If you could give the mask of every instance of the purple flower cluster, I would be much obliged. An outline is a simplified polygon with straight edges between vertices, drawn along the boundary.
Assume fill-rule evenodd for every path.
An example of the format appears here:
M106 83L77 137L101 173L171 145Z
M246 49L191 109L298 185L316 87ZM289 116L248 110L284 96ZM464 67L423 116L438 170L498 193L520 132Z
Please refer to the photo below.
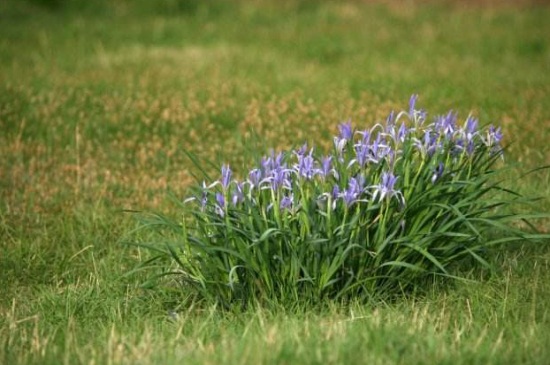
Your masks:
M417 95L412 96L409 103L409 111L396 114L391 112L384 125L378 124L370 129L354 131L350 120L338 126L339 133L334 138L334 153L318 158L314 148L309 148L307 143L290 153L273 153L262 158L260 165L253 168L246 174L247 178L243 181L233 180L233 172L227 164L222 166L220 180L209 186L204 185L200 199L202 209L212 208L220 216L227 214L228 206L237 207L241 206L266 210L277 207L282 211L297 212L304 203L330 200L331 204L321 205L327 209L347 208L360 203L376 204L388 204L395 199L402 208L406 205L403 189L410 188L402 177L408 169L429 169L425 175L430 183L437 184L450 169L447 164L469 158L477 152L484 153L500 152L501 130L492 126L482 131L476 118L469 116L463 124L459 125L456 113L451 112L434 118L432 123L426 125L426 111L416 109Z
M404 199L402 193L394 188L395 184L398 179L393 173L389 172L383 172L382 174L380 184L373 186L374 192L372 197L375 201L378 197L379 201L381 201L385 198L390 198L394 196L398 198L403 205L405 204Z

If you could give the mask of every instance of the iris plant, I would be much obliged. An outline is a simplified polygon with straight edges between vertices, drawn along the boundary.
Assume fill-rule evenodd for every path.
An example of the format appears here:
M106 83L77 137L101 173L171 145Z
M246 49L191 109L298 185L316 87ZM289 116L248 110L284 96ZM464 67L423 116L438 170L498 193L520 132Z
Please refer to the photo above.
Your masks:
M223 165L218 182L198 188L195 201L199 204L185 204L186 214L181 224L183 234L181 250L170 249L169 253L179 265L185 282L203 297L225 305L262 300L315 301L324 298L371 297L376 294L402 292L428 275L452 276L447 267L468 256L485 266L481 251L493 244L526 237L513 227L506 233L512 238L491 241L491 231L504 226L496 222L504 216L494 208L505 206L508 201L493 202L494 191L503 191L498 184L492 183L491 175L502 154L500 129L493 126L481 129L478 120L470 116L461 124L453 111L437 117L429 124L426 111L416 109L417 95L412 95L407 112L390 113L384 125L378 124L371 128L355 131L350 121L340 124L332 152L325 156L305 144L291 152L273 152L244 174L245 179L237 180L229 165Z

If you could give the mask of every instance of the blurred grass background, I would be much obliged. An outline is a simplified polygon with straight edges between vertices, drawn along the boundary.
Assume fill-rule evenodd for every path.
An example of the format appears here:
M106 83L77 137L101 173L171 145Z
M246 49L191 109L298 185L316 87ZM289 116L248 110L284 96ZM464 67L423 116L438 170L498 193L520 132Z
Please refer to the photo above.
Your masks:
M249 160L250 150L262 153L307 142L327 148L338 123L351 117L355 126L368 126L384 119L390 110L405 108L410 94L419 93L419 104L432 115L455 109L463 119L471 112L483 122L501 125L509 148L505 161L523 170L550 164L548 137L550 121L550 7L542 1L462 1L178 0L147 1L143 0L0 0L0 265L0 362L11 363L84 363L148 363L158 359L180 362L182 340L195 362L243 360L247 362L319 361L361 363L360 358L348 358L345 349L357 351L361 330L338 325L342 340L333 357L329 355L330 341L323 341L318 357L314 337L304 334L298 323L285 329L285 315L272 315L265 325L262 315L251 314L224 322L231 330L216 329L218 314L188 312L194 319L178 327L177 337L164 321L167 297L138 289L136 280L121 277L141 259L141 252L120 244L134 223L124 209L171 210L166 198L167 189L182 197L193 182L192 167L182 151L186 150L215 162L229 162L238 173ZM403 303L400 310L411 315L400 320L389 307L381 317L390 324L383 338L416 354L407 363L455 361L458 355L476 362L542 363L548 352L548 312L544 303L550 300L549 250L542 248L512 248L494 258L504 273L501 278L456 292L436 294L427 303ZM550 197L550 175L543 171L517 181L513 172L511 186L525 193ZM371 347L374 363L406 361L390 356L385 346L374 341ZM266 346L271 340L279 350L259 357L243 350L248 346ZM349 319L350 314L336 311L321 316L331 323ZM400 345L400 325L412 333L409 345ZM376 318L360 307L372 331L379 331ZM260 340L234 335L255 327ZM231 354L221 359L207 346L220 347ZM318 317L303 321L292 316L291 323L323 322ZM548 198L536 209L548 212ZM335 328L314 326L314 334ZM421 342L413 334L423 334L429 344ZM158 354L171 346L166 359ZM154 342L142 336L160 336ZM443 308L433 319L428 314Z

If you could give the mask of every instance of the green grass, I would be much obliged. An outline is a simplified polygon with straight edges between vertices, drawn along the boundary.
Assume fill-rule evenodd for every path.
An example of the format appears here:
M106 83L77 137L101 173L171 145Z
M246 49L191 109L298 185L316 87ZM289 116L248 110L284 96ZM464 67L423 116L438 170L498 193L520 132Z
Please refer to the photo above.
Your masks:
M328 141L340 121L351 117L356 125L368 125L385 117L390 109L402 108L412 93L420 93L419 104L431 111L445 112L452 107L465 117L471 110L485 123L500 124L510 147L505 161L523 170L550 163L547 136L550 118L550 8L545 6L465 6L452 2L399 6L389 2L260 1L227 3L213 0L206 5L167 0L156 3L121 1L115 7L99 1L93 6L77 1L0 1L0 268L0 364L108 363L375 363L445 363L544 364L550 353L550 320L546 303L550 302L549 247L516 246L493 254L498 273L488 278L478 271L469 274L480 283L433 289L432 293L395 302L308 310L260 309L234 314L187 303L176 290L151 291L139 288L143 275L124 277L147 253L121 244L135 223L125 209L170 211L166 189L182 196L193 181L191 166L182 150L238 168L245 163L246 149L288 148L304 141ZM547 198L535 209L549 212L550 175L543 171L519 180L519 171L510 175L511 188ZM167 311L176 310L181 318L174 323L168 320ZM255 146L248 138L255 133L263 139ZM548 222L538 222L540 228L547 231Z

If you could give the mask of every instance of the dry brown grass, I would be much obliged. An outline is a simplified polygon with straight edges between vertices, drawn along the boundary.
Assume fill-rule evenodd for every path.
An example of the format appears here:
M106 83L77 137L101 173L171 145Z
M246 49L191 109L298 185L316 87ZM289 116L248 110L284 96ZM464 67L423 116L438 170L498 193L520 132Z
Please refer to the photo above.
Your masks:
M9 95L0 106L0 125L9 127L9 132L0 135L0 154L4 157L0 163L1 196L8 211L49 211L73 206L85 200L123 208L158 206L165 200L163 192L170 188L182 195L193 182L191 165L182 151L187 150L215 163L230 162L238 172L251 160L246 153L247 143L257 135L262 139L255 149L257 153L268 153L270 149L281 150L307 141L324 150L329 148L338 122L351 118L357 126L370 125L385 118L390 109L401 109L407 101L383 97L375 90L366 90L357 96L338 85L327 84L322 96L313 99L306 80L321 76L335 80L319 63L287 60L275 51L259 52L250 46L220 41L213 44L165 45L126 44L112 48L98 41L90 43L91 51L64 66L51 48L53 34L44 29L34 36L38 49L22 62L12 64L10 70L18 79L4 73L3 94ZM489 111L495 120L481 120L502 125L506 136L518 141L511 146L510 152L514 159L526 164L550 163L545 135L539 131L550 129L550 120L542 102L550 92L548 86L528 85L516 90L518 101L510 110ZM398 57L373 61L369 71L378 77L396 81L393 75L400 75L410 85L416 74L431 75L443 80L462 81L455 74L473 69L479 72L486 66L481 59L452 54L442 62L433 63L412 60L412 67ZM281 74L272 76L280 86L298 80L297 87L289 87L283 92L245 75L232 75L231 68L245 58L251 58L259 64L287 62L273 69ZM357 1L330 4L340 19L359 25L362 20ZM423 1L381 1L397 16L414 17ZM448 1L455 6L525 6L535 1ZM434 22L418 25L418 36L427 44L443 37ZM373 36L375 48L395 39L392 27L381 27ZM174 26L167 19L155 18L150 25L155 31L164 32ZM437 103L454 105L455 101L442 94ZM71 45L68 41L58 51L70 55ZM471 104L475 114L486 111ZM430 110L439 114L445 110ZM213 174L218 172L206 166ZM492 10L485 13L490 18Z
M3 156L1 172L6 188L2 189L2 198L9 211L49 211L73 206L81 201L102 202L121 208L159 207L166 199L165 190L170 189L182 195L193 182L192 172L198 172L184 154L184 149L216 163L229 162L239 173L243 166L252 162L245 149L254 147L259 154L288 149L305 141L328 152L338 122L351 118L357 126L367 126L384 119L389 111L400 107L396 101L384 101L366 92L357 99L344 92L328 92L325 100L313 100L300 91L277 95L252 88L237 96L231 91L237 88L247 89L236 79L218 84L190 87L183 90L152 93L131 92L128 96L111 93L93 93L77 87L45 92L22 88L20 92L28 96L33 112L24 119L14 116L12 122L20 124L11 135L3 137L0 152ZM550 128L550 120L544 120L542 110L528 111L518 109L505 112L501 121L506 135L534 142L530 144L513 144L510 151L521 161L550 161L540 148L545 137L537 130ZM158 79L154 76L140 80L147 88ZM254 136L259 136L263 142L254 146ZM208 171L216 176L217 171L205 165ZM43 128L47 135L34 135ZM92 109L80 108L79 105L92 105Z

